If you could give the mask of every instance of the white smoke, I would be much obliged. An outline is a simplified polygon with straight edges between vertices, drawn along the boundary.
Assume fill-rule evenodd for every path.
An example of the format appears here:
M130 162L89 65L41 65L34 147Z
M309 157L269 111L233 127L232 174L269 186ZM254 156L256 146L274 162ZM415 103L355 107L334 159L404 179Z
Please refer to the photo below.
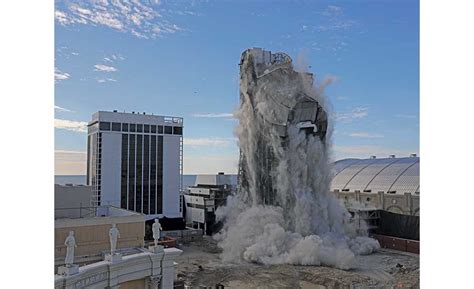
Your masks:
M330 131L323 142L318 135L307 134L294 125L288 125L286 146L282 146L282 142L275 129L270 123L257 118L252 104L248 101L241 101L241 105L235 114L239 121L236 131L241 151L246 157L246 173L249 183L248 190L228 199L227 205L216 210L217 220L225 222L222 231L214 236L223 251L222 256L223 262L240 262L244 261L268 264L328 265L343 269L356 267L355 254L368 254L381 247L377 241L367 237L356 235L357 228L352 221L349 213L337 198L330 193L331 171L329 156ZM283 114L285 108L267 100L269 95L284 91L290 96L297 88L312 97L322 105L326 104L323 93L323 87L314 87L300 72L301 80L295 84L290 81L282 88L281 79L271 79L260 86L251 79L252 62L247 68L244 62L241 77L241 91L243 99L253 99L256 112L271 118ZM254 153L257 149L259 138L265 134L265 140L272 148L278 164L271 172L276 184L278 206L263 205L257 186L257 173L261 169Z

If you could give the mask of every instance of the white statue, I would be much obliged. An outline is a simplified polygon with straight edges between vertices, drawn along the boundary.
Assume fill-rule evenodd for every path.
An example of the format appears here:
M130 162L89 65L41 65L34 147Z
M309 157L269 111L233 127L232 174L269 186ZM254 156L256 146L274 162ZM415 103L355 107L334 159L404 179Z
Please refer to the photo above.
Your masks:
M77 246L76 243L74 235L74 231L70 231L68 236L66 239L64 244L65 244L67 248L66 250L65 265L67 266L71 266L74 262L74 251Z
M118 238L120 238L120 233L116 226L116 224L112 224L112 228L109 231L110 242L111 248L111 255L115 254L117 242Z
M158 245L158 242L161 236L161 233L162 229L161 224L160 224L158 219L155 219L155 223L152 225L152 229L154 241L155 247Z

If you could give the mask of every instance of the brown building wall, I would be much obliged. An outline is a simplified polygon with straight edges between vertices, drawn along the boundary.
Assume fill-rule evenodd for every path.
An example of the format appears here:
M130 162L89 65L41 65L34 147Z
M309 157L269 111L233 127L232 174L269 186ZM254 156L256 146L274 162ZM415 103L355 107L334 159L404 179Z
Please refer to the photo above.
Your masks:
M104 251L110 250L110 241L108 233L114 222L121 233L117 243L117 249L135 247L143 247L144 243L145 225L143 216L131 216L129 217L104 217L67 220L57 220L55 228L55 259L61 259L65 257L66 253L66 248L64 242L70 231L74 231L77 247L75 251L75 258L79 261L81 256L90 256L99 255Z

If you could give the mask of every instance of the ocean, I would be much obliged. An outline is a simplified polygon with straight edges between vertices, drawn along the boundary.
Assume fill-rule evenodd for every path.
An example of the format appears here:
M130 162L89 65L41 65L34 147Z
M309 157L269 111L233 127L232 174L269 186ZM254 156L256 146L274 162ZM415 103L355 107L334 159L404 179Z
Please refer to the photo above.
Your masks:
M55 178L55 184L59 184L63 185L68 184L81 185L85 185L86 183L86 176L84 175L56 175ZM185 188L194 185L197 175L183 175L183 188ZM237 175L231 175L231 181L233 185L237 185Z

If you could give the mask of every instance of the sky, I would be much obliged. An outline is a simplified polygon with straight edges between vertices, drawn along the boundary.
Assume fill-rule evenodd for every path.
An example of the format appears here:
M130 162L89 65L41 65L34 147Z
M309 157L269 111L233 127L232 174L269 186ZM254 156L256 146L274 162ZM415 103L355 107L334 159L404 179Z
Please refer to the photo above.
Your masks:
M99 110L154 113L160 115L184 117L184 174L236 173L239 154L234 129L238 122L231 116L239 104L239 63L241 53L248 48L259 47L275 52L286 52L296 62L302 61L315 76L318 83L330 78L333 82L324 90L329 102L330 120L335 125L332 140L332 159L382 157L393 154L400 157L419 152L419 4L417 0L377 1L274 1L171 1L165 0L131 1L94 0L88 1L55 1L55 175L84 175L86 166L86 126L93 113Z

